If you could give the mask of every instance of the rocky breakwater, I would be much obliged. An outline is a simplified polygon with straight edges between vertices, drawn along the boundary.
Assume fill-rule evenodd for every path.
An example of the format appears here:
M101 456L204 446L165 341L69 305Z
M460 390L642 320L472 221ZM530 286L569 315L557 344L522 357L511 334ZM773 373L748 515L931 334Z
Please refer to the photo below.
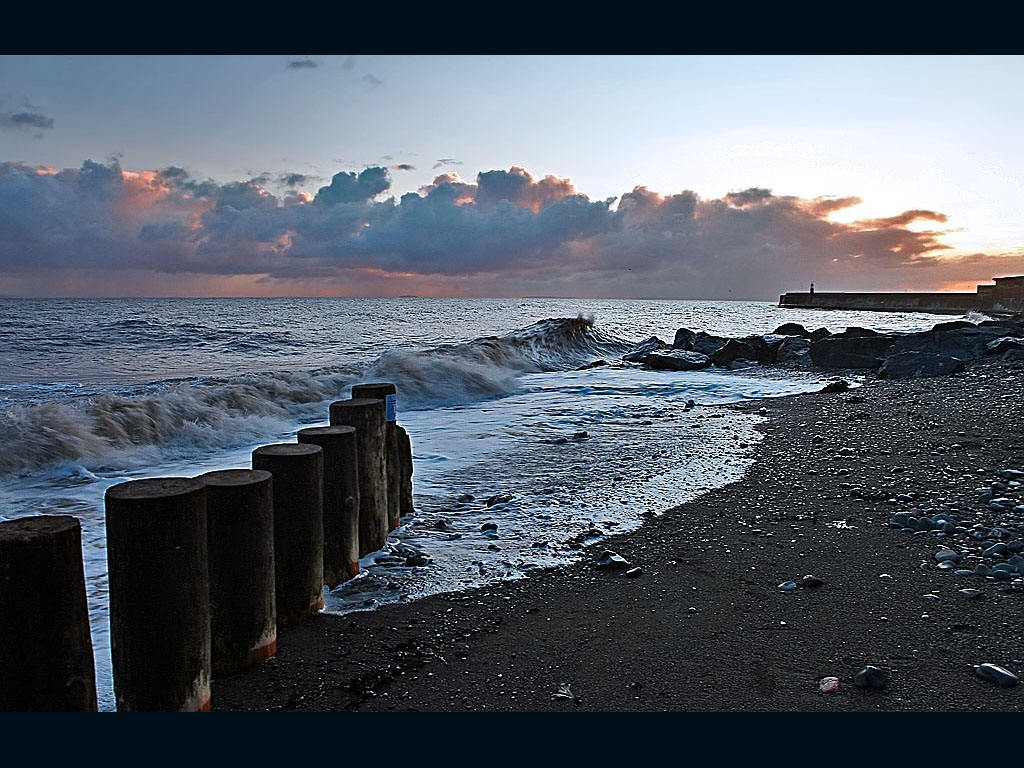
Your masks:
M730 338L680 327L670 345L657 337L646 339L623 357L624 361L659 370L696 370L712 366L733 369L762 365L782 364L821 369L875 371L880 378L899 379L939 376L963 370L965 364L991 355L1010 361L1024 360L1024 314L1009 318L973 323L965 320L939 323L928 331L912 333L883 333L866 328L849 327L835 334L824 327L811 332L797 323L786 323L770 334Z

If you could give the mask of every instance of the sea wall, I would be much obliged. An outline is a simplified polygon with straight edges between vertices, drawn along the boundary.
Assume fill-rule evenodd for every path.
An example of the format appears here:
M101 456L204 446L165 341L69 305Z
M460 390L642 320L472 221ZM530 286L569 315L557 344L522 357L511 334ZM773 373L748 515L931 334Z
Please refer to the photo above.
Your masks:
M887 311L914 311L935 313L962 314L971 310L992 313L1014 313L1024 311L1024 298L998 298L971 293L892 293L788 292L780 296L779 307Z

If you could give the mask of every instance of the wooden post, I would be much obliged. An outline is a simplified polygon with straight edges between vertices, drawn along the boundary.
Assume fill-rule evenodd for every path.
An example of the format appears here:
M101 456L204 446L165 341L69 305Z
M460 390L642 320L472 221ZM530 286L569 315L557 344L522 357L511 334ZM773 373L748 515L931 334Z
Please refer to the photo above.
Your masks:
M253 469L269 471L273 476L274 549L277 622L279 627L297 624L307 619L323 607L323 451L318 445L282 443L259 447L252 454Z
M355 384L352 389L352 399L379 399L385 401L386 438L386 458L388 518L389 531L400 527L401 507L401 473L397 419L397 387L391 383Z
M323 449L324 472L323 477L323 578L328 587L333 588L359 573L359 508L358 465L356 428L347 426L302 428L297 435L298 443L318 445Z
M0 522L0 711L97 711L94 665L82 557L80 521L70 516L35 516Z
M330 407L330 422L332 426L351 426L356 428L358 455L360 510L359 518L360 538L359 553L361 557L380 549L385 545L389 528L387 496L387 476L385 462L386 428L385 413L385 401L377 399L358 399L335 401Z
M109 487L105 500L112 658L115 693L118 711L210 711L210 625L205 484L195 478L174 477L136 480Z
M208 561L211 625L211 667L214 680L234 674L276 654L276 612L274 556L274 519L271 473L257 470L231 469L205 473L197 478L207 486Z
M400 472L400 494L399 498L401 518L413 514L413 457L410 436L403 427L397 425L398 460Z

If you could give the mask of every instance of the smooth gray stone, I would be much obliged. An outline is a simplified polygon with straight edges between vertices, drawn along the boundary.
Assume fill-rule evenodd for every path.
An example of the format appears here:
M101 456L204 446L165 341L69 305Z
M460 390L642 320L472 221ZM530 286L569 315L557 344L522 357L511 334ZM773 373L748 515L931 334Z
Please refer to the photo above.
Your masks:
M954 571L955 575L966 576L975 574L973 570L967 569L958 569Z
M959 592L960 594L969 599L976 599L984 594L982 590L971 588L960 589Z
M796 590L798 586L795 582L791 581L787 581L778 585L778 591L788 592Z
M601 554L596 563L597 567L613 570L626 569L630 567L630 562L617 553L607 550Z
M1007 549L1006 545L1000 542L992 545L982 551L982 556L987 557L992 557L1003 554Z
M1000 666L988 663L984 663L974 668L975 676L1004 688L1015 687L1019 682L1018 677L1008 670Z
M858 672L855 676L854 681L854 685L860 688L871 688L880 689L885 687L887 678L886 673L882 670L874 666L868 665Z
M955 563L960 560L960 554L954 550L948 549L942 549L935 553L934 557L938 562L949 561Z
M941 570L952 570L956 568L955 562L950 560L944 560L939 563L937 567Z
M988 565L983 563L979 563L974 569L974 573L981 576L989 576L992 572L992 568Z

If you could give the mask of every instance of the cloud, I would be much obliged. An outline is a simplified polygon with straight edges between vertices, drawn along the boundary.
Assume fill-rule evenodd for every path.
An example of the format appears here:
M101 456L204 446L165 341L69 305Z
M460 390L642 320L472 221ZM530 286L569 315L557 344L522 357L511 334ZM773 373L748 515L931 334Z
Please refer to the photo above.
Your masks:
M940 230L909 230L915 222L947 223L943 213L915 208L889 217L843 223L830 220L830 213L859 204L855 196L802 198L755 187L706 200L689 189L663 195L642 186L607 200L592 200L565 177L535 176L522 167L482 171L471 181L450 170L415 192L391 198L389 170L380 166L336 174L313 195L296 190L301 174L268 175L224 183L197 177L178 165L155 171L128 171L115 158L105 163L85 161L80 168L59 170L16 163L0 163L0 293L47 293L60 290L108 295L131 276L132 291L148 294L207 290L275 294L553 295L768 299L812 281L822 290L921 289L1024 272L1024 254L952 254ZM279 196L266 189L266 180L287 188Z
M311 178L308 175L299 173L286 173L278 176L277 181L279 183L289 187L294 187L304 183Z
M405 171L410 171L415 170L415 166L411 164L407 163L398 163L391 166L392 170Z
M383 80L373 75L368 73L363 75L361 79L372 87L378 87L384 84Z
M444 158L437 160L432 168L434 170L443 167L447 165L461 165L464 163L462 161L452 158Z
M23 130L32 131L53 130L54 126L54 120L38 112L25 111L14 113L0 113L0 128L11 130Z
M296 70L318 68L318 63L307 58L306 59L296 60L291 60L286 65L288 69Z
M353 56L347 56L342 62L341 67L345 70L352 70L355 66L356 62L356 58Z

